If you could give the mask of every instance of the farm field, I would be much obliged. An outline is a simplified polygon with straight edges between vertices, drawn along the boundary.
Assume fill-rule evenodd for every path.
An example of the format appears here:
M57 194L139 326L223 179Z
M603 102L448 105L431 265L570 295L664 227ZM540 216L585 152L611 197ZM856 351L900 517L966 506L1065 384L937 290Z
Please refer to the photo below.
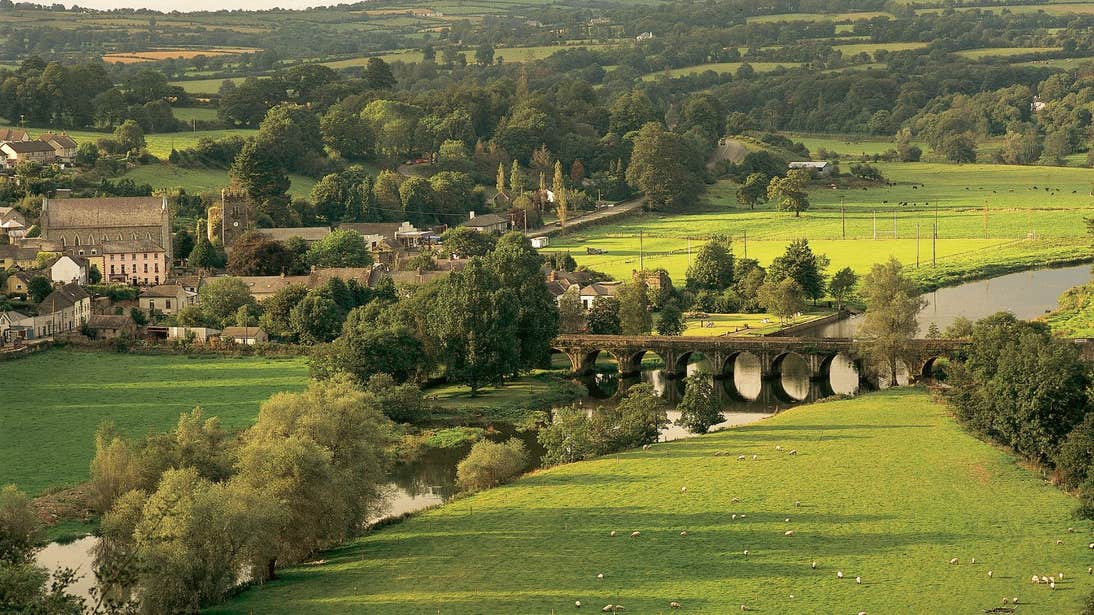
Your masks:
M181 121L189 122L193 120L202 121L218 121L217 109L206 107L175 107L172 114Z
M246 80L242 77L229 77L225 78L202 79L192 80L178 80L169 82L169 85L174 85L181 86L186 93L193 94L214 94L218 93L222 84L226 81L231 81L238 84Z
M868 20L877 17L888 17L892 19L893 15L886 12L871 11L866 12L822 13L792 13L768 15L748 17L746 22L751 23L780 22L805 21L847 21Z
M592 50L609 48L614 44L577 44L573 45L560 45L521 47L499 47L494 50L495 61L500 59L504 62L523 62L543 59L561 51L577 49L588 49ZM387 62L417 63L422 61L423 55L422 50L404 50L399 52L384 54L376 56ZM364 67L370 58L370 56L349 59L323 62L321 64L336 69L352 67ZM460 52L467 59L468 63L474 62L474 50L464 50Z
M886 136L846 135L832 135L804 133L782 132L786 136L796 142L802 142L816 159L817 150L822 149L840 154L843 158L865 155L879 155L895 148L893 138ZM926 151L927 147L926 142L914 141L912 142Z
M261 50L254 48L237 48L215 47L202 49L186 48L154 49L145 51L109 53L102 56L103 61L107 63L121 63L125 64L164 60L169 59L188 59L203 55L209 57L228 55L234 55L254 53Z
M1073 168L917 163L878 163L879 168L895 187L878 186L867 190L826 190L815 184L810 191L811 208L799 218L765 204L752 211L735 204L736 185L724 180L707 189L708 210L692 214L644 214L553 239L550 250L569 250L579 263L623 279L639 266L639 230L643 231L644 263L647 268L665 267L673 279L682 280L688 264L688 239L694 252L710 233L725 233L734 238L737 257L745 256L744 240L747 233L747 256L768 264L792 239L808 238L814 250L831 258L830 273L848 265L862 274L873 264L892 255L914 268L918 244L920 268L912 274L928 285L944 284L965 275L982 276L1009 266L1027 267L1090 258L1084 220L1091 205L1089 170ZM931 267L931 228L938 216L937 266ZM586 247L605 249L605 255L585 255ZM846 241L843 237L842 200L846 208ZM877 239L873 240L876 211ZM985 234L985 204L987 208L987 230ZM1048 193L1044 187L1060 189Z
M229 184L228 171L219 169L189 169L164 163L140 166L129 171L124 176L139 184L148 183L155 189L184 188L188 193L218 192ZM297 174L290 174L291 185L288 192L292 197L307 198L317 180Z
M1044 53L1060 51L1061 49L1057 47L1034 47L1030 48L1016 47L1008 48L984 48L963 50L954 52L954 54L968 59L976 60L991 57L1005 57L1038 53Z
M14 483L32 495L51 487L69 485L87 480L89 463L94 453L94 434L102 419L112 419L123 432L135 436L172 427L180 414L201 405L207 416L219 416L227 429L238 430L251 424L262 401L277 391L304 389L308 373L303 359L228 358L191 358L183 356L148 356L125 354L102 354L52 350L5 364L5 374L9 381L19 383L20 395L17 402L0 404L0 484Z
M210 130L188 131L168 133L155 133L145 135L147 150L158 158L165 159L169 156L171 149L182 149L194 146L202 138L217 139L235 135L246 137L255 135L258 130L244 129L222 129L218 130ZM87 141L94 142L101 138L109 138L112 133L81 130L66 130L65 132L80 143ZM48 130L43 128L29 128L28 130L34 138Z
M654 72L643 75L642 79L646 81L652 81L664 76L672 78L712 71L722 74L729 73L736 73L745 62L724 62L720 63L711 63ZM798 67L802 63L794 62L747 62L755 72L769 72L781 67L789 69Z
M928 43L914 42L900 43L858 43L850 44L836 45L832 48L839 51L845 56L864 52L872 54L879 50L883 50L893 52L913 50L926 48Z
M1043 13L1054 15L1065 15L1074 14L1085 15L1094 14L1094 4L1078 2L1051 2L1043 4L1036 4L996 6L954 7L954 10L961 11L976 10L986 13L997 13L1004 9L1014 14ZM917 14L942 12L942 8L915 9Z
M1087 544L1094 524L1071 519L1076 500L1046 483L1006 453L963 432L940 404L918 389L897 389L852 399L799 407L753 424L709 435L536 472L514 483L453 502L324 553L316 564L282 571L279 579L246 591L210 614L324 613L415 614L479 612L544 613L573 611L576 599L594 613L606 604L623 604L630 613L668 613L669 601L680 601L683 612L738 613L742 604L759 613L974 613L998 606L1002 596L1017 597L1035 613L1076 613L1092 588ZM1055 591L1029 582L1030 574L1065 574ZM775 445L800 451L795 457L776 452ZM737 462L736 454L758 455L758 460Z
M1066 70L1070 70L1094 63L1094 57L1084 57L1082 58L1058 58L1014 63L1013 66L1044 66Z
M684 336L719 336L729 334L734 334L740 336L761 336L771 333L788 326L802 324L826 316L835 311L822 308L808 309L800 316L784 322L777 317L766 313L709 314L704 318L686 318Z

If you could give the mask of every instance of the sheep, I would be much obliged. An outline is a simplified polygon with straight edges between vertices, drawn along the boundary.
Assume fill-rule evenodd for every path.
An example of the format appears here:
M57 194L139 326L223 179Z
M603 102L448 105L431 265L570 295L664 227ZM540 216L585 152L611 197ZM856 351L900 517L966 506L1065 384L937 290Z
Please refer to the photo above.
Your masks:
M1067 532L1070 533L1074 533L1074 528L1070 527L1068 529L1067 527Z
M788 531L784 532L784 536L788 537L792 537L794 535L794 531L792 530L786 530Z
M743 551L743 555L747 557L750 553L750 551L746 549L746 550Z
M732 519L735 520L737 519L737 515L736 514L732 514Z
M789 518L785 518L784 521L785 522L789 523L792 520Z
M1061 572L1060 571L1057 575L1058 579L1061 581L1063 580L1064 576L1065 575Z
M1094 549L1094 542L1093 542L1089 544L1089 548L1091 549Z
M775 448L776 451L782 451L783 449L784 448L780 445L776 445Z
M959 563L959 558L956 558L956 557L949 560L949 564L954 565L960 564Z
M971 557L970 564L976 564L976 559Z
M756 460L758 459L758 455L754 454L752 456L752 460Z
M733 503L739 503L740 501L740 499L736 497L735 497L731 499L732 504Z
M600 611L604 613L613 612L615 608L615 605L611 604L606 604Z
M1017 597L1013 597L1012 600L1012 604L1016 604L1015 605L1019 603L1019 598Z
M739 516L743 519L747 516L743 513Z
M642 448L645 452L646 451L650 449L650 445L648 444L644 444Z
M678 609L682 606L679 602L675 601L671 601L668 606L673 609Z
M636 538L640 536L640 532L638 531L633 531L630 535L631 538Z
M689 536L688 535L688 532L685 530L680 532L680 536L685 537Z
M794 507L801 507L801 502L799 501L795 501L794 505L796 506Z
M856 576L856 579L855 577L856 584L860 584L862 583L862 579L861 576Z
M576 600L578 601L575 601L575 608L579 608L583 605L582 604L580 600Z
M609 534L610 537L615 537L617 536L617 532L615 530L611 530Z
M746 456L742 454L743 455L739 455L737 458L738 461L742 461L746 459Z
M713 456L718 457L722 455L722 451L715 451L713 454Z
M787 453L790 455L795 455L797 454L797 450L796 449L792 449Z
M598 573L595 577L599 580L603 580L605 577L606 576L602 573Z
M1094 567L1088 567L1088 574L1094 574Z
M843 579L844 577L844 573L841 571L837 571L836 575L838 579Z
M687 489L687 487L686 486L682 486L680 489L681 493L686 493Z
M1050 581L1049 584L1050 589L1053 590L1055 589L1056 585L1054 581Z
M746 604L742 604L740 607L741 611L748 611L749 609Z
M993 576L993 572L994 571L990 570L986 572L988 573L987 574L988 578L992 578Z
M1049 581L1048 577L1046 577L1042 575L1040 578L1040 583L1045 584L1047 584Z
M811 564L811 568L815 570L817 567L817 563L814 559Z
M1032 581L1034 584L1039 583L1039 579L1037 575L1032 575Z
M867 612L865 611L861 611L856 615L867 615Z
M1059 539L1058 538L1055 542L1056 545L1062 545L1063 543L1063 541Z

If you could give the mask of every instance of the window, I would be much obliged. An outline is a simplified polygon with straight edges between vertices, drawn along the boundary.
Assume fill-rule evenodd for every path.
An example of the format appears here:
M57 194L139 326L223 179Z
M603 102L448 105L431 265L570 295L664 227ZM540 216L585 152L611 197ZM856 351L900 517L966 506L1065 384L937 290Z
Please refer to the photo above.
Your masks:
M171 309L171 302L168 298L166 301L165 299L165 308L167 309Z
M155 308L155 304L154 300L150 299L148 303L149 310L154 310Z
M143 257L146 261L148 259L148 255L149 254L145 253L144 252Z
M121 274L124 275L125 275L126 271L125 265L123 263L121 266Z
M112 263L112 265L110 265L110 274L113 275L115 274L115 267Z
M159 270L158 266L158 262L154 263L154 270L157 274Z
M148 266L146 262L144 265L144 273L147 274L148 272Z

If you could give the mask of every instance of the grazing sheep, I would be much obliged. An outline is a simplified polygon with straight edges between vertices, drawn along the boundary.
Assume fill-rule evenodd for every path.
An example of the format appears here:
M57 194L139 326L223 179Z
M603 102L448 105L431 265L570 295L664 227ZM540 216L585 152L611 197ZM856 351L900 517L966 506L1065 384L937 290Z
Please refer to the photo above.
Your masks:
M638 531L633 531L630 535L630 537L635 538L639 537L640 536L640 532Z
M797 450L796 449L792 449L787 453L790 455L795 455L797 454Z
M795 501L794 505L796 506L794 507L799 507L801 506L801 502L799 501Z
M1013 597L1012 600L1012 604L1016 604L1015 605L1019 603L1019 598L1017 597Z
M1042 576L1040 578L1040 583L1045 584L1047 584L1049 581L1048 577Z
M747 557L750 553L749 550L744 550L743 553L743 555Z
M680 536L685 537L689 536L688 535L688 532L685 530L680 532Z
M1074 533L1074 528L1070 527L1068 529L1067 527L1067 532L1070 533Z
M791 521L791 519L789 518L785 518L784 522L788 522L787 523Z
M735 497L731 499L732 504L733 503L739 503L740 501L740 499L736 497Z
M741 611L748 611L749 609L746 604L742 604L740 607Z
M741 514L740 516L743 520L746 516L745 514Z
M746 456L742 454L743 455L739 455L737 458L738 461L742 461L746 459Z
M576 600L578 601L575 601L575 608L579 608L583 605L582 604L580 600Z
M732 514L732 519L735 520L737 519L737 515L736 514Z
M784 532L784 536L789 537L793 536L794 535L794 531L792 530L786 530L788 531Z
M843 579L844 577L844 573L841 571L837 571L836 575L838 579Z
M752 456L752 460L756 460L758 459L758 455L754 454Z
M976 564L976 559L971 557L970 564Z
M776 445L775 448L775 450L780 451L784 450L782 449L784 448L780 445Z
M722 452L720 451L715 451L713 455L713 456L717 457L722 455Z
M816 561L812 561L811 566L812 569L816 569L817 566L817 562Z
M1049 584L1050 589L1054 590L1056 586L1055 582L1054 581L1050 581Z
M862 582L861 576L858 576L855 578L856 584L861 584Z
M867 612L865 611L861 611L856 615L867 615Z
M959 558L956 558L956 557L949 560L949 564L954 565L960 564L959 563Z
M990 578L992 578L993 574L993 572L994 571L990 570L987 572L987 576Z
M1056 545L1062 545L1063 543L1063 541L1059 539L1058 538L1055 542Z
M1088 574L1094 574L1094 567L1088 567Z
M669 604L670 608L674 609L678 609L682 606L679 602L675 601L671 601Z
M1032 575L1032 582L1036 584L1037 583L1039 583L1039 577L1036 575Z
M1064 576L1065 575L1061 572L1060 571L1057 575L1058 579L1061 581L1063 580Z
M601 612L607 613L609 612L613 612L615 608L615 605L611 604L606 604L601 610Z
M1094 549L1094 542L1093 542L1089 544L1089 548L1091 549Z
M595 577L599 580L603 580L604 578L604 574L602 573L598 573Z
M642 448L644 450L648 450L650 449L650 445L648 444L644 444Z
M687 487L686 486L682 486L680 490L682 494L683 493L686 493L687 489Z
M617 532L615 530L611 530L609 534L610 537L615 537L617 536Z

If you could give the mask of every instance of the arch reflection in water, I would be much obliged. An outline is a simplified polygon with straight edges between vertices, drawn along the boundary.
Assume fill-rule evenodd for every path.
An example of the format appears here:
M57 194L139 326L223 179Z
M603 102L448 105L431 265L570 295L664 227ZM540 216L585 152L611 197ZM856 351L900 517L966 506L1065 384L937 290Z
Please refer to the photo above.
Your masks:
M620 384L621 376L619 363L613 355L606 351L598 350L589 354L585 361L589 368L579 377L588 390L590 397L601 399L610 398L620 390Z

